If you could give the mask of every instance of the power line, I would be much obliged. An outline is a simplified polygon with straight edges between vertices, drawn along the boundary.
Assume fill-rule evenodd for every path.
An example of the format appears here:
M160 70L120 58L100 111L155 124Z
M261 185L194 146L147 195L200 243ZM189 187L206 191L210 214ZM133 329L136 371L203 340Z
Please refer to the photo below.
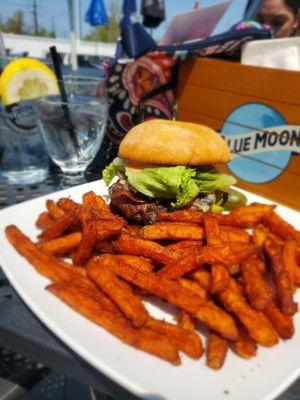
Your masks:
M34 25L35 34L38 35L39 30L38 27L38 19L37 4L36 0L33 0L32 6L32 10Z

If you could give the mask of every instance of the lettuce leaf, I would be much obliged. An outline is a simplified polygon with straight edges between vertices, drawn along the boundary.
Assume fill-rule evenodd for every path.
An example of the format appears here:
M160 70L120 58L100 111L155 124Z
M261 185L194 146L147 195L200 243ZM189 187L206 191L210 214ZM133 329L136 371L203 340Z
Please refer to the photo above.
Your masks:
M228 175L218 173L213 169L208 167L196 169L183 166L178 166L174 167L168 167L146 168L142 170L133 172L129 170L125 171L129 184L139 192L151 198L160 198L174 200L171 204L174 208L181 207L190 203L200 194L207 194L212 193L218 190L225 191L236 182L234 178Z
M117 158L103 170L103 178L106 185L109 185L114 177L119 173L126 175L129 184L139 192L149 197L171 200L172 207L177 208L182 207L190 203L200 194L204 195L220 191L227 191L236 182L234 178L228 175L218 173L214 167L210 166L206 166L199 168L192 168L184 166L164 167L154 167L138 170L126 169L123 160Z
M175 167L168 167L146 168L137 172L132 172L126 169L126 174L129 184L141 193L147 196L154 198L175 199L180 192L180 187L183 181L186 185L190 178L196 174L194 170L189 171L185 166L177 166Z
M125 168L119 160L121 159L116 159L104 169L102 173L102 177L106 185L108 186L116 175L118 171L119 172L125 173Z
M217 190L225 191L229 189L230 187L236 183L236 180L231 176L226 174L214 173L197 173L196 176L196 181L199 189L199 193L212 193L216 191Z
M188 181L188 182L184 189L182 189L181 193L176 196L176 202L171 203L172 207L175 208L183 207L184 205L188 204L194 200L198 195L199 193L199 189L197 183L192 179Z

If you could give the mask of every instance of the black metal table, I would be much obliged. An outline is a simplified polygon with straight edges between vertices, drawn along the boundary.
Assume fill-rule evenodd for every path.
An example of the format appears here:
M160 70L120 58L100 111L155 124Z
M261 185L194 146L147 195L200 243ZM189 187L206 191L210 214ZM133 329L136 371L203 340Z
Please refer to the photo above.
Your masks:
M13 289L0 269L0 346L10 349L25 356L42 363L52 369L58 371L79 381L90 387L94 388L102 399L136 399L136 397L129 393L93 368L78 356L49 331L31 312ZM10 185L0 178L0 208L2 208L41 196L61 189L61 181L62 175L57 172L51 174L43 183L39 184L24 186L20 186ZM99 179L100 174L98 170L97 173L87 173L86 178L87 182Z
M101 373L90 366L56 337L35 317L18 296L0 269L0 346L13 350L31 359L42 363L52 369L79 381L95 389L101 399L123 399L133 400L137 398L126 391ZM2 208L53 192L60 189L61 174L56 172L51 174L43 184L27 186L13 186L9 185L0 178L0 208ZM298 380L290 389L280 396L280 400L300 400L300 380ZM97 173L89 172L86 177L87 182L99 179L99 170Z

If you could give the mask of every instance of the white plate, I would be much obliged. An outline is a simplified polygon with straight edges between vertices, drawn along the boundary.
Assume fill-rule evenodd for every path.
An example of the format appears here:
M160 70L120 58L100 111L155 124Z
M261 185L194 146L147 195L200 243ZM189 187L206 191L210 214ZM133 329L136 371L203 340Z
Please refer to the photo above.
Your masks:
M45 198L55 199L68 196L79 202L82 194L92 189L98 194L105 194L106 190L102 182L98 181L69 189L4 209L0 213L0 230L1 265L8 278L23 300L48 328L89 363L134 394L152 399L185 400L220 400L224 399L237 400L265 400L273 399L291 384L300 374L300 319L298 314L295 318L296 332L292 340L283 342L271 349L259 348L257 357L251 360L244 360L230 353L223 368L216 373L205 366L205 358L195 361L182 356L182 366L175 367L150 355L127 346L111 335L75 312L53 295L44 290L49 281L37 273L30 264L16 252L8 242L4 234L4 226L11 224L15 224L34 240L37 233L34 223L39 213L45 210ZM283 206L278 206L278 213L299 229L300 221L298 213ZM246 192L249 202L272 202ZM151 305L151 313L159 317L163 315L163 311Z

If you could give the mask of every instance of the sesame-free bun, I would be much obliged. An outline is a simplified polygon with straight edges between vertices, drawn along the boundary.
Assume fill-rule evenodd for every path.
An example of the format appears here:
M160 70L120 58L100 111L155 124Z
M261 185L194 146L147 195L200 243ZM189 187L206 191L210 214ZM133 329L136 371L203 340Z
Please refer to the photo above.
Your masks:
M225 163L231 161L231 156L230 151L222 137L212 129L203 125L191 123L175 121L161 120L157 119L148 121L140 124L131 129L122 140L119 149L119 157L130 163L145 164L178 165L199 165Z

